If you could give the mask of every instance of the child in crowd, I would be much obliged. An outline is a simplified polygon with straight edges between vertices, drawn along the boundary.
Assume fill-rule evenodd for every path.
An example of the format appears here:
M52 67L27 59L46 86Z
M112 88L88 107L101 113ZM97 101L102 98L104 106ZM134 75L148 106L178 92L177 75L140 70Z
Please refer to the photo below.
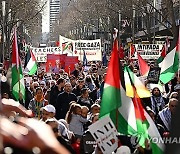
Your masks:
M82 112L81 106L78 104L73 104L71 107L71 108L67 117L67 122L69 125L69 126L70 131L73 131L75 135L76 138L81 138L81 136L82 136L84 132L83 125L87 122L88 122L87 118L83 118L81 115L81 110Z

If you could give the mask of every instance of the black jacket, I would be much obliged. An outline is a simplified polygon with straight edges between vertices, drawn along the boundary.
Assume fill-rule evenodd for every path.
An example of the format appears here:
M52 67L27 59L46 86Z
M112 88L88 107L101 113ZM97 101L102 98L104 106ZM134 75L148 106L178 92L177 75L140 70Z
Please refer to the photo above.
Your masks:
M58 120L61 119L65 119L66 114L69 109L69 103L72 101L77 101L77 98L75 94L73 93L61 92L63 93L61 93L58 95L55 107L56 109L56 117Z
M50 104L55 105L56 104L56 100L58 95L59 94L63 92L63 89L62 89L59 91L58 87L56 85L51 88L50 97Z
M78 85L74 88L73 89L72 93L74 93L77 97L81 95L81 90ZM84 85L82 89L86 87Z

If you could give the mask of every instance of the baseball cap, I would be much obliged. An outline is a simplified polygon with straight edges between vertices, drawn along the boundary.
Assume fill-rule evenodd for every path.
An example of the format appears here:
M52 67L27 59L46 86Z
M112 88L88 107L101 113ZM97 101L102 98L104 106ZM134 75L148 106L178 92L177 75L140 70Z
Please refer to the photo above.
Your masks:
M54 106L52 105L46 105L46 106L41 109L43 109L47 111L47 112L56 113L56 110Z
M117 150L116 154L131 154L130 148L127 146L120 146Z

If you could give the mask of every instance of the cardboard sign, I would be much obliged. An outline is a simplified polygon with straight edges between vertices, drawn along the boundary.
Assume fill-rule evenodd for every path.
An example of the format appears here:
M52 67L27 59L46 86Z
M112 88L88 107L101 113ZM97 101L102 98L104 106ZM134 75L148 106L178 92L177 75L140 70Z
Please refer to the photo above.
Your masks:
M150 71L149 71L147 79L148 79L148 83L152 83L157 84L159 82L159 78L161 69L160 67L153 67L155 68L150 68Z
M161 44L134 44L135 48L135 52L136 51L134 55L135 56L131 58L136 59L137 59L137 53L139 53L143 59L156 59L160 57L162 48L164 46Z
M118 146L118 141L117 134L118 134L116 129L111 119L108 116L103 118L91 125L89 127L90 132L96 141L103 154L109 154L116 150Z

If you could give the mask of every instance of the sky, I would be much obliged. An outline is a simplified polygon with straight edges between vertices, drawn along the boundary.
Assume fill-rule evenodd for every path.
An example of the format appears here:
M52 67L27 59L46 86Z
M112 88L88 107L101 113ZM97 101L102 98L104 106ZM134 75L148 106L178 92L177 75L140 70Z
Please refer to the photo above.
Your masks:
M45 8L43 12L42 19L42 33L47 32L49 32L49 20L50 22L49 17L49 0L47 0L47 3Z

